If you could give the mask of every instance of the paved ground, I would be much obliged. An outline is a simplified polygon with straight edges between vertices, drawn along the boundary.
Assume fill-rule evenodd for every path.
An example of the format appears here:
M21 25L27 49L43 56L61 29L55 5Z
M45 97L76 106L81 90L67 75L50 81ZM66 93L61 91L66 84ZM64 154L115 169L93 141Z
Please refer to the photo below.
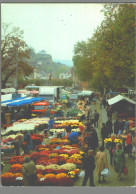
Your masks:
M96 174L94 170L94 182L95 186L100 187L111 187L130 186L134 186L135 184L135 160L132 158L128 158L128 156L126 153L126 162L128 169L128 176L122 175L122 181L118 181L117 174L114 168L110 166L110 162L109 153L107 149L105 149L105 153L106 151L109 167L109 169L111 173L111 176L105 178L106 182L107 183L98 183L98 176L97 178ZM97 101L96 105L91 105L91 108L93 111L96 110L98 111L100 115L99 124L98 128L96 128L98 134L99 144L100 146L101 144L101 136L100 134L102 121L103 122L105 123L107 120L107 114L106 109L100 107L99 101ZM83 178L80 178L79 176L79 178L75 183L74 185L77 186L81 186L82 184ZM88 179L87 186L89 186L89 181Z

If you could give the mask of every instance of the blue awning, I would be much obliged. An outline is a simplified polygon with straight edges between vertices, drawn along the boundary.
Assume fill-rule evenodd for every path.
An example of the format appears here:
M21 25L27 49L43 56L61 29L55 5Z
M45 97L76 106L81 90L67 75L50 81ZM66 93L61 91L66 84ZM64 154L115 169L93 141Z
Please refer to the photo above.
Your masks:
M11 103L7 104L7 106L21 106L27 104L32 104L33 102L37 102L43 100L44 100L44 98L40 98L36 97L38 98L34 97L36 98L28 98L18 101Z
M15 100L19 100L27 98L28 97L22 97L12 100L8 100L1 102L1 104L9 102L14 102Z

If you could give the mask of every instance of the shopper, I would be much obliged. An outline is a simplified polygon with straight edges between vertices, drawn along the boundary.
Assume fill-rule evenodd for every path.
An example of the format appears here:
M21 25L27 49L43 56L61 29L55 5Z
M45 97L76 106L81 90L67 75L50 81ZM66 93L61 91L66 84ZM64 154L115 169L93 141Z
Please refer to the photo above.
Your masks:
M119 131L119 120L117 118L116 121L114 123L114 134L116 134L117 135Z
M108 142L106 147L108 148L110 156L110 165L113 166L114 164L114 156L115 152L116 144L114 141L115 139L115 135L113 134L111 134L111 140L113 140Z
M107 135L107 131L105 123L102 123L101 135L102 139L102 147L104 147L104 139L108 137Z
M78 132L73 132L69 134L68 139L70 142L70 144L78 144Z
M94 186L93 173L93 172L95 168L95 160L93 156L93 150L88 150L88 155L85 159L84 157L83 163L83 167L82 165L83 170L85 170L85 176L82 183L82 186L86 186L86 184L89 177L90 181L90 186Z
M112 132L112 122L110 118L109 118L107 122L106 123L107 132L108 136L110 136Z
M26 130L24 133L24 142L26 142L26 146L24 152L25 154L29 154L30 150L34 147L33 146L32 140L30 135Z
M128 155L128 157L132 157L132 144L130 131L127 135L126 142L126 148Z
M124 167L126 162L125 157L124 151L123 150L121 144L117 144L116 146L115 155L115 170L118 174L118 178L119 182L121 179L121 175L124 171Z
M99 114L95 109L94 116L94 126L97 127L98 127Z
M108 165L106 153L104 152L104 148L102 145L99 149L99 150L96 154L96 173L98 177L99 177L98 182L101 183L101 180L100 179L102 170L105 170L103 169L108 168ZM103 177L103 182L105 182L104 175Z
M22 167L22 173L24 182L24 186L35 186L36 178L37 180L36 171L36 166L34 162L29 160L31 159L27 156L24 158L24 163Z

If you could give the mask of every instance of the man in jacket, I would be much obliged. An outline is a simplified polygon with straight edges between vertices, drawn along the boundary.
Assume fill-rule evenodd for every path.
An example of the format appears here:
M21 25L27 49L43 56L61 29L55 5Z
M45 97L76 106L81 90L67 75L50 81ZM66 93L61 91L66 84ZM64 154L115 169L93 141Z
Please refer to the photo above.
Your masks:
M85 170L85 176L83 180L82 186L86 186L86 184L89 177L90 179L90 186L94 186L93 173L93 172L95 168L95 161L93 155L93 150L88 150L88 155L85 159L84 157L83 163L83 167L82 165L83 170Z
M107 122L106 121L107 134L109 136L111 136L112 132L112 122L109 118Z
M116 119L116 121L114 123L114 134L116 134L117 135L119 131L119 127L120 127L118 119Z
M107 131L105 123L102 123L101 135L102 139L102 147L104 147L104 139L107 138Z
M99 114L95 109L94 116L94 126L97 127L98 127Z
M37 180L36 171L36 166L34 162L29 160L31 159L27 156L24 158L24 163L22 167L22 173L24 182L24 186L35 186L36 178Z

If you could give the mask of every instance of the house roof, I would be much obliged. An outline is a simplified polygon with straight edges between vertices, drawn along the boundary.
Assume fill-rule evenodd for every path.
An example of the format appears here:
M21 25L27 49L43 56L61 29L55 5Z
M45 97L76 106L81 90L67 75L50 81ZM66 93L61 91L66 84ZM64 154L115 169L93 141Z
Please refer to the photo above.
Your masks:
M111 105L112 105L122 100L125 100L132 104L136 104L134 103L136 102L128 98L121 95L118 95L108 100L108 104Z

